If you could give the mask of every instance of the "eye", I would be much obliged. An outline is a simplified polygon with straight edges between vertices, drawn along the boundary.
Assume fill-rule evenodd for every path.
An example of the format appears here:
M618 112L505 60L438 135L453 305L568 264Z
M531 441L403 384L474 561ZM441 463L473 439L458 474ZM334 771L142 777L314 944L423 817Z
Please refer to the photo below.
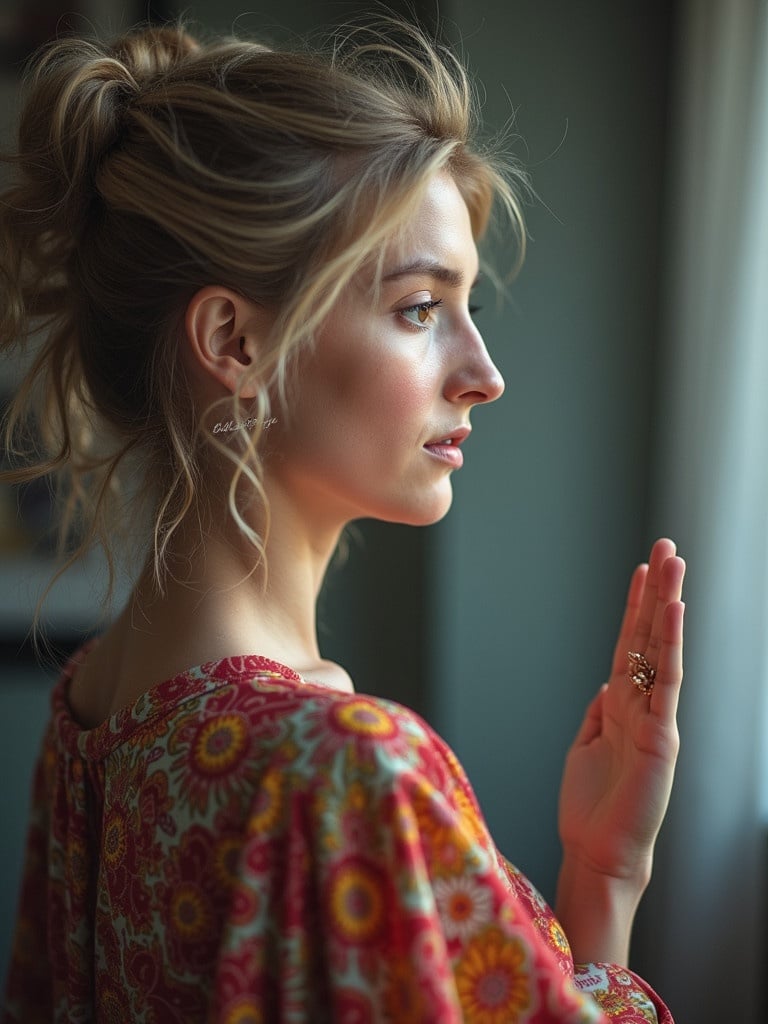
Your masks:
M443 301L438 299L425 302L399 310L399 315L403 317L407 322L418 329L428 329L431 325L433 321L432 311L441 305Z

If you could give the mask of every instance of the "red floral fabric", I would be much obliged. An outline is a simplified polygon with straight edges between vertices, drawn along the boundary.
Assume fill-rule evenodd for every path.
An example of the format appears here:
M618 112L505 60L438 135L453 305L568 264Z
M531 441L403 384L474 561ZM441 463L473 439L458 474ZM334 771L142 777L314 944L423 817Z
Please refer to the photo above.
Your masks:
M307 684L293 671L261 657L239 657L201 665L157 686L96 729L82 730L68 711L67 688L75 661L66 668L53 694L53 712L36 773L20 909L3 1021L10 1022L135 1022L139 1024L266 1024L270 1022L438 1024L570 1024L611 1021L672 1023L669 1013L649 987L629 972L610 964L573 965L565 936L539 894L495 849L458 759L419 717L394 703Z

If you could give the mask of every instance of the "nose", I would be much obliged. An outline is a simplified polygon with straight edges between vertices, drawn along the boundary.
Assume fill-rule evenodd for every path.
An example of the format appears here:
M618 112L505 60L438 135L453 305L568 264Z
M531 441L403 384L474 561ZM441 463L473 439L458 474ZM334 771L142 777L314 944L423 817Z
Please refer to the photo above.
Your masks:
M503 377L491 359L486 346L478 330L473 324L470 332L463 336L456 368L446 382L446 396L449 400L475 404L493 402L502 395L505 385Z

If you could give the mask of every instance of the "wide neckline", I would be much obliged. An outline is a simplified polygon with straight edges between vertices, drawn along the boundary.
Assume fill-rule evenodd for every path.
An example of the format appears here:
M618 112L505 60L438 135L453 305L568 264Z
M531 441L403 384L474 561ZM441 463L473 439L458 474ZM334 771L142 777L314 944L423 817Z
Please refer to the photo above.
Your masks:
M119 709L98 725L91 727L83 726L72 713L68 698L69 686L76 670L98 640L88 642L75 652L63 668L52 694L53 719L59 742L72 754L91 760L101 759L154 719L172 713L185 702L227 686L251 682L295 689L299 684L309 692L328 691L327 687L304 680L300 674L288 666L262 655L235 655L213 660L188 668L161 682L154 684L134 701Z

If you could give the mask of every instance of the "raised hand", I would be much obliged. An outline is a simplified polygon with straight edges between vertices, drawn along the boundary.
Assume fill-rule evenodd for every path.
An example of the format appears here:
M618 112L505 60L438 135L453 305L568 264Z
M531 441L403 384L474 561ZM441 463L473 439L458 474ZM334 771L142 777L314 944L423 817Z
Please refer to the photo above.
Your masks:
M663 538L654 544L648 565L640 565L632 576L624 616L614 654L610 679L591 703L567 758L560 797L559 826L564 858L558 890L558 912L573 944L576 934L590 946L625 957L633 913L650 876L654 845L669 799L679 744L676 715L682 676L682 640L683 606L680 600L685 565L671 541ZM629 679L628 651L639 653L656 672L651 693L645 693ZM610 919L603 949L597 907L604 897L611 903L618 896L619 905L604 909ZM584 905L591 890L592 908Z

